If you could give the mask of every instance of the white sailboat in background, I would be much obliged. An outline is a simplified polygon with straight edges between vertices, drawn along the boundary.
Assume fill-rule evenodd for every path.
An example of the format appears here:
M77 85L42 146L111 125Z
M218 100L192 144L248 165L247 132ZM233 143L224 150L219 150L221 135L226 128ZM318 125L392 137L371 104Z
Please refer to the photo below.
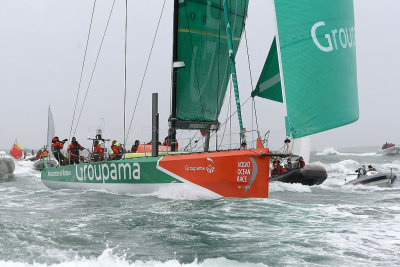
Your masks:
M51 157L51 145L52 139L55 135L55 127L53 118L51 110L49 105L48 112L48 121L46 145L38 152L40 154L40 158L35 161L32 167L35 170L42 170L44 166L44 164L49 167L54 167L58 165L58 164L57 160Z

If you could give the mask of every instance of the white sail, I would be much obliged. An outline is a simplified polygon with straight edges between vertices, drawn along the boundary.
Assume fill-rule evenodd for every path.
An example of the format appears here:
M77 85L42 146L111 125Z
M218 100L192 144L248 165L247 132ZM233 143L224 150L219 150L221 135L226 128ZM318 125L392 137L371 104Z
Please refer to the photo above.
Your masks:
M306 137L297 138L293 140L292 150L292 154L303 157L304 161L307 163L309 163L311 147L311 140L310 136L306 136Z
M50 107L49 105L48 114L48 122L47 139L47 148L49 149L51 146L52 139L55 135L55 129L53 117L51 111Z

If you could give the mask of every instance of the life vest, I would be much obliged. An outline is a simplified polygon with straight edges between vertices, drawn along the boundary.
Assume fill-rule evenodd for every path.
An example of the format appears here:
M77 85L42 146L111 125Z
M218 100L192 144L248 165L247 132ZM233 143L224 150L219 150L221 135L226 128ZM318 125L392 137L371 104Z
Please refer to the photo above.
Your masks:
M93 153L93 161L99 161L103 160L104 152L104 148L99 145L97 145L94 150Z
M162 144L163 146L167 146L168 144L167 140L166 138ZM175 140L175 145L176 151L178 148L178 142L179 141Z
M114 145L111 146L113 154L113 157L119 157L123 155L123 149L121 145L117 142L115 142Z
M284 173L284 171L281 165L278 165L277 169L278 175L279 175Z
M54 139L51 145L51 150L53 154L56 153L60 153L61 151L62 148L63 150L63 143L62 143L57 140L56 142Z
M71 156L79 156L79 150L82 150L83 149L81 145L77 142L76 143L72 142L68 148L68 151L72 154L74 154Z
M45 149L42 153L42 157L47 158L48 156L48 151L46 150Z

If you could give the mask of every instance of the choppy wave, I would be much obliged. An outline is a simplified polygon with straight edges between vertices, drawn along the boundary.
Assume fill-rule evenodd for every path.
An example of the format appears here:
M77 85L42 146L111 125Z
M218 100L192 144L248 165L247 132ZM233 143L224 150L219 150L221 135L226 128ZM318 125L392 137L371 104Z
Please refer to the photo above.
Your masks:
M191 263L181 263L177 260L158 261L154 260L143 261L139 260L131 262L122 257L117 256L113 254L113 249L107 248L103 252L99 257L89 259L78 257L72 260L59 263L50 264L38 263L30 263L7 261L0 261L0 266L9 267L77 267L81 266L86 267L92 266L117 267L129 267L133 266L138 267L204 267L218 267L222 266L241 267L261 267L268 266L261 263L245 263L227 259L222 257L211 259L207 259L201 262L196 259Z
M344 156L358 156L362 157L373 156L381 156L381 154L377 154L376 152L356 153L347 153L339 152L332 147L331 147L323 149L323 152L319 152L315 154L318 156L331 156L335 155Z

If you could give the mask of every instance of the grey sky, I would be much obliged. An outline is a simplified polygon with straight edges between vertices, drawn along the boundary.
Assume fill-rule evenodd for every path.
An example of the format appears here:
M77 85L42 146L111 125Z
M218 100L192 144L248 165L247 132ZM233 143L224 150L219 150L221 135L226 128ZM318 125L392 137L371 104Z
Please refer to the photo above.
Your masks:
M23 147L37 149L45 143L47 127L47 109L50 104L55 121L56 133L61 138L68 137L70 129L93 0L0 0L0 128L0 148L10 148L16 137ZM312 147L316 148L379 145L385 141L400 142L398 119L397 115L400 80L400 37L398 31L400 27L400 0L354 0L355 12L360 113L359 121L350 125L312 136ZM123 141L123 97L124 1L117 1L100 57L76 135L83 144L87 145L87 136L93 136L98 125L103 124L105 136ZM134 127L128 140L128 146L136 139L147 142L151 137L151 92L159 92L161 139L166 135L170 96L170 72L172 43L172 0L167 0L159 31L138 107L133 123ZM128 76L127 125L131 117L163 2L162 0L140 1L129 0L128 37ZM250 2L247 24L247 33L253 78L256 83L275 32L272 7L272 1L254 0ZM281 148L284 137L283 105L258 98L256 104L261 132L271 130L270 144L272 149ZM112 2L112 0L98 0L79 103L83 101L83 93L86 89L90 74ZM241 101L247 100L251 90L245 47L243 42L237 56ZM245 128L252 128L251 103L243 107ZM237 120L235 116L232 121L233 133L238 131ZM226 115L226 108L221 113L221 122Z

